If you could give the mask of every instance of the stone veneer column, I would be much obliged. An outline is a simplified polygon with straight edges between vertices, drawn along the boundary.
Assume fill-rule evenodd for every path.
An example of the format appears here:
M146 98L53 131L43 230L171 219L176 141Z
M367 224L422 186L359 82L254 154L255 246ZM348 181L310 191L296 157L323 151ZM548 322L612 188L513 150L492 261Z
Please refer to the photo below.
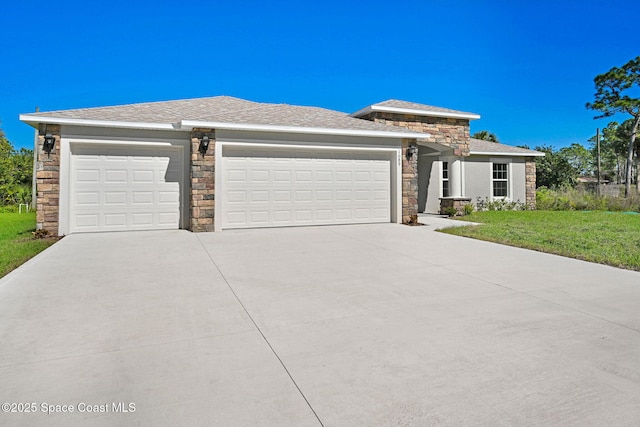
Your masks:
M413 155L411 159L407 159L407 151L411 145L416 145L416 140L403 140L402 145L402 222L406 223L410 222L413 215L417 215L418 211L418 156L417 152Z
M429 137L423 140L451 147L453 151L453 155L457 157L465 157L470 155L470 130L469 119L436 117L384 112L372 112L360 118L391 126L396 126L409 129L415 132L428 133ZM411 162L406 161L406 144L403 142L403 222L409 221L411 215L417 214L417 200L418 196L417 175L417 157Z
M191 149L190 176L191 180L190 199L190 229L194 232L203 232L214 231L215 201L215 134L213 129L196 129L191 132ZM199 151L200 139L206 135L210 138L210 142L207 152L203 156Z
M59 182L60 168L60 125L48 124L40 127L37 140L36 185L36 215L37 221L36 228L46 230L51 234L57 236L59 231L59 198L60 186ZM50 154L45 153L43 149L44 136L48 133L53 135L55 139L54 147Z
M536 209L536 166L535 161L533 157L527 157L525 161L525 184L526 204L529 208Z

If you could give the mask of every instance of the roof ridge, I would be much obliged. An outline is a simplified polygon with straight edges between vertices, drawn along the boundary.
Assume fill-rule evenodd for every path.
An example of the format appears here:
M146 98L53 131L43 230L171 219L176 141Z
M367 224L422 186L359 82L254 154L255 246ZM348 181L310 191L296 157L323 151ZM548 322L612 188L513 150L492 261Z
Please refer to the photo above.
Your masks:
M295 105L284 103L271 103L251 101L224 95L220 96L140 103L47 112L21 115L22 120L32 125L36 123L53 123L57 120L68 125L105 126L123 124L132 128L139 122L144 129L160 125L159 129L179 129L181 122L208 123L212 126L217 125L222 128L225 123L239 128L256 129L263 127L289 129L295 128L326 129L352 132L355 136L359 132L382 132L387 135L398 134L408 135L416 133L401 127L390 126L354 117L348 113L314 105Z

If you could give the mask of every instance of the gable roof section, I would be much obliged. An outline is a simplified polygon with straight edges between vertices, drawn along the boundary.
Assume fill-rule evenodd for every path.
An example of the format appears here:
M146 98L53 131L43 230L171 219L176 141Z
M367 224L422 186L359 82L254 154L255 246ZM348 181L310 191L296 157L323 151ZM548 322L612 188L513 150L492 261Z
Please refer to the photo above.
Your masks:
M422 104L399 100L393 99L370 105L352 114L353 117L360 117L373 112L381 112L407 114L422 116L440 117L449 118L459 118L471 120L479 119L480 115L478 114Z
M523 156L540 157L545 155L544 153L537 151L493 142L489 141L470 138L470 155L493 155L506 156L504 155Z
M254 102L227 96L133 104L116 106L54 111L50 112L23 114L19 119L34 126L40 123L49 123L91 126L181 130L189 130L195 127L279 132L310 133L381 137L424 138L428 135L355 118L345 113L317 107L297 106L285 104L271 104Z

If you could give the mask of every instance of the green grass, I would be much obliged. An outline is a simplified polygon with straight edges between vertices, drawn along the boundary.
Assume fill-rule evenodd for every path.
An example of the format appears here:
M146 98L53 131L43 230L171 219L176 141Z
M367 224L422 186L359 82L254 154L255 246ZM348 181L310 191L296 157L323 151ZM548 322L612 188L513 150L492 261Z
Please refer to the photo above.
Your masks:
M32 233L35 230L36 220L35 212L25 213L20 214L3 212L5 213L0 213L0 277L5 275L54 243L58 238L35 239Z
M613 266L640 271L640 215L616 212L587 211L490 211L488 212L476 212L460 219L482 223L478 226L460 227L441 230L445 233L468 237L560 255Z

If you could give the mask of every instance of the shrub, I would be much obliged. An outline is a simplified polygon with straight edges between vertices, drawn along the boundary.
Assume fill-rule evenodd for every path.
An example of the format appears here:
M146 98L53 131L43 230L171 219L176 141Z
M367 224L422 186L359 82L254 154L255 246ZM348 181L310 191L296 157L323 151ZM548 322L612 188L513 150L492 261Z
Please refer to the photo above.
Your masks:
M478 211L504 211L523 210L527 210L528 208L526 204L522 203L518 200L514 201L503 199L490 200L488 197L484 199L478 197L476 206Z
M630 197L626 198L610 195L598 195L591 191L581 187L552 190L545 187L541 187L536 190L536 199L537 209L558 211L567 210L595 210L618 211L633 211L640 212L640 194L635 194Z
M4 206L0 205L0 213L17 213L18 211L18 205L12 205Z
M38 229L32 233L36 239L44 239L51 236L48 230L44 229Z
M32 196L31 193L31 186L20 184L4 184L0 186L0 205L30 204Z
M450 217L452 217L456 216L458 212L457 212L456 208L452 207L447 207L444 211L444 213Z
M465 215L469 215L473 213L475 209L473 205L471 204L465 204L463 208L464 214Z

